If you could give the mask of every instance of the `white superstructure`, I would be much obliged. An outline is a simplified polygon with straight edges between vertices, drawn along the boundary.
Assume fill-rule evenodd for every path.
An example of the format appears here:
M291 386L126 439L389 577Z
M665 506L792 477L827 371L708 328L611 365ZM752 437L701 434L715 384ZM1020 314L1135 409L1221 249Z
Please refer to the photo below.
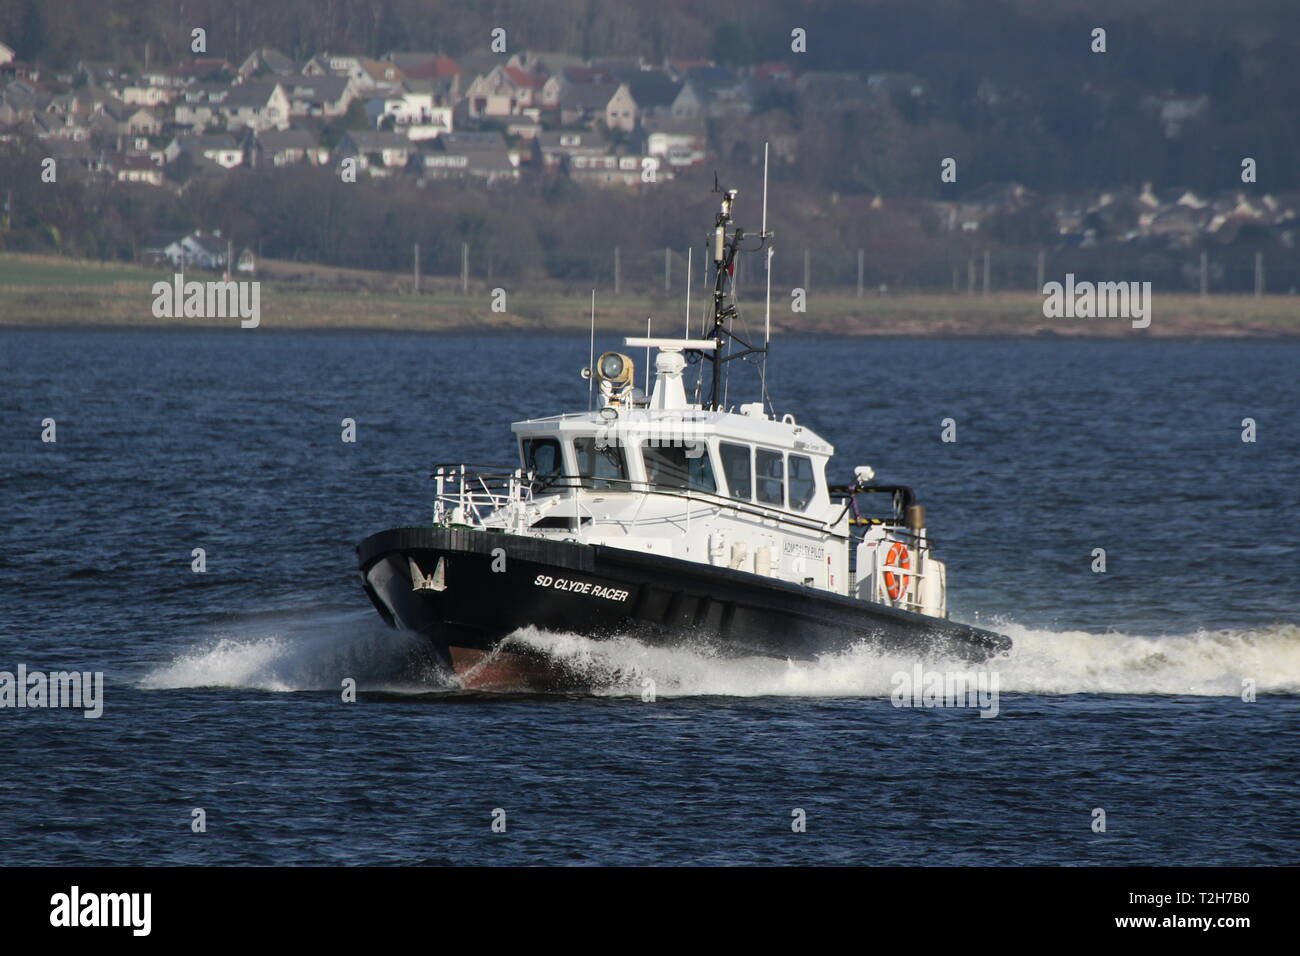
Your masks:
M777 419L756 402L733 410L712 410L688 401L682 378L687 350L712 350L712 340L626 339L626 346L657 348L655 386L648 397L633 387L634 365L629 356L606 352L595 370L605 405L598 411L528 420L512 425L519 444L520 467L512 473L486 475L455 467L439 469L435 521L639 551L735 570L941 617L945 614L944 565L930 556L923 527L908 529L904 520L858 518L846 494L833 495L825 474L834 446L790 415ZM856 547L856 576L850 572L850 548Z

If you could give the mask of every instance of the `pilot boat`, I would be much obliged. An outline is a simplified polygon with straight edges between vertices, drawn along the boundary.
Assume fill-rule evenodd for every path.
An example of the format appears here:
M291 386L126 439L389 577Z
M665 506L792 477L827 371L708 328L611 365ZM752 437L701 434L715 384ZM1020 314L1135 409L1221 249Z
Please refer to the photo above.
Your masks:
M592 408L512 424L519 462L501 467L448 464L435 468L432 523L383 531L361 541L357 550L364 589L386 623L427 637L439 662L467 688L504 689L565 686L581 678L519 636L531 628L600 640L625 636L651 645L688 644L718 655L809 660L865 643L891 652L979 661L1010 650L1009 638L947 617L947 574L927 535L925 510L908 487L875 483L871 467L857 467L852 482L833 484L827 473L834 451L830 442L790 414L775 415L764 394L755 402L727 407L724 374L729 362L767 353L770 335L754 346L735 330L737 309L728 289L744 241L767 249L770 277L770 233L747 235L731 219L736 190L727 190L712 232L713 300L699 338L628 337L626 348L655 350L654 384L648 395L638 387L631 355L608 351L585 368ZM685 380L692 365L699 372L695 400L689 399ZM707 400L698 399L706 378L712 386Z

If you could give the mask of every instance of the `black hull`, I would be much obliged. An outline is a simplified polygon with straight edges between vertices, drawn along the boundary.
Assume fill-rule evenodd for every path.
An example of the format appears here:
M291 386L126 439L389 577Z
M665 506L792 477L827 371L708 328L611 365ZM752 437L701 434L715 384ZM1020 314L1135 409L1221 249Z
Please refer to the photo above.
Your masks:
M387 623L428 636L443 663L456 671L496 650L503 638L526 626L581 634L595 639L624 634L650 644L676 644L702 640L724 655L809 659L866 641L911 655L981 661L1011 648L1010 638L967 625L835 595L742 572L599 545L587 545L479 530L425 527L392 529L367 538L356 548L366 591ZM426 577L433 574L441 558L445 590L414 590L408 559L413 559Z

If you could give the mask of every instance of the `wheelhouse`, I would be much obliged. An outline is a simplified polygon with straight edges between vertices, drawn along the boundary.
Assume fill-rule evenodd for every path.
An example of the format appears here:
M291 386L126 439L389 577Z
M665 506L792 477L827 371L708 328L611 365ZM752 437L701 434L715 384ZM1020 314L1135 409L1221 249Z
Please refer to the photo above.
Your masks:
M536 496L580 490L609 494L661 494L719 499L719 503L819 516L831 505L824 471L832 450L792 422L777 422L751 415L753 430L719 428L711 419L725 417L709 413L665 419L634 412L614 426L589 416L561 417L516 424L521 469L532 476ZM814 440L797 441L794 433L806 435Z

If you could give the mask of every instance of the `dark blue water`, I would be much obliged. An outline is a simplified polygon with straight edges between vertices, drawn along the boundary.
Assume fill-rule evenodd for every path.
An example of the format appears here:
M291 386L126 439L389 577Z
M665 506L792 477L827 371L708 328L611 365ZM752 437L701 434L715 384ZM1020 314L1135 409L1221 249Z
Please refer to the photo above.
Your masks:
M9 859L37 863L1294 863L1300 860L1300 736L1299 345L1246 343L1182 344L780 340L768 379L777 404L836 444L842 479L859 463L917 488L949 571L953 616L1004 629L1017 643L1001 674L1000 714L891 706L891 675L911 663L860 651L808 664L716 660L692 651L655 651L627 641L594 648L570 635L532 634L528 639L574 661L654 678L658 697L645 703L639 686L613 685L586 697L472 695L440 687L418 642L382 627L359 587L352 546L371 531L427 519L434 462L511 460L510 420L586 407L584 338L231 332L0 332L3 545L0 549L0 668L103 670L107 684L101 719L70 710L0 709L0 736L12 769L0 778L0 827ZM340 680L352 676L362 688L358 703L340 701ZM357 420L357 443L340 442L342 418ZM941 419L955 419L958 442L940 442ZM43 418L57 420L57 443L40 441ZM207 573L191 572L192 549L206 549ZM192 809L206 810L207 833L191 833ZM1107 573L1092 573L1093 548L1106 549ZM1258 441L1240 441L1245 417L1257 421ZM793 809L807 812L807 833L791 832ZM1107 832L1092 832L1093 808L1106 810ZM491 832L493 809L506 811L507 832ZM1242 702L1243 680L1253 681L1259 698Z

